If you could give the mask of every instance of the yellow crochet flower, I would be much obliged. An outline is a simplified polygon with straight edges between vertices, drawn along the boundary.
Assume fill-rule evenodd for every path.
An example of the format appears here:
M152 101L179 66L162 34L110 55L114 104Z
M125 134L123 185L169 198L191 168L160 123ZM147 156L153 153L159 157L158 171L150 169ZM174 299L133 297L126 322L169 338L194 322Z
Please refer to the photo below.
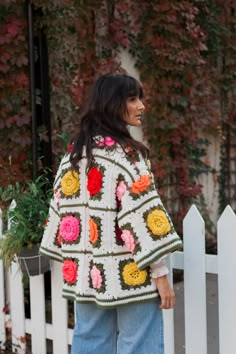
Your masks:
M75 170L71 171L66 172L62 179L61 183L63 195L70 196L74 194L79 190L80 184L79 176L78 172L74 171Z
M132 286L144 284L146 280L147 276L147 272L146 270L140 271L135 262L131 262L131 263L125 265L123 269L122 275L124 280L126 284Z
M147 224L150 229L155 236L162 236L167 234L171 230L171 226L164 211L156 209L155 209L148 215L147 220Z

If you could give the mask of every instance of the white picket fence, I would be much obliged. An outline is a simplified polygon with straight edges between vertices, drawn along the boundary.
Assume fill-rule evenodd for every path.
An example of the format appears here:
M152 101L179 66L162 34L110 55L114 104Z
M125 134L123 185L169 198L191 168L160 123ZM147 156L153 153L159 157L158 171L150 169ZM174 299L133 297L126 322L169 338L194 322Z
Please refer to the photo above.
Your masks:
M183 314L185 322L185 354L207 354L207 322L206 299L206 273L218 274L218 302L219 324L219 354L235 354L236 304L236 278L235 274L236 264L236 217L230 206L226 207L217 224L218 255L205 255L205 228L204 221L196 207L192 206L184 220L183 226L184 236L184 252L176 252L169 259L169 269L184 269L184 310ZM53 354L64 354L68 353L72 338L72 329L68 329L68 310L67 301L61 298L62 277L60 264L52 261L51 278L52 302L51 306L52 312L52 324L46 323L45 314L44 279L42 275L30 277L30 297L31 319L26 319L24 311L24 299L21 274L18 268L17 264L13 264L10 272L4 278L4 268L0 260L0 309L3 309L8 300L10 304L10 314L0 313L0 340L3 344L6 339L5 325L11 321L13 348L19 354L28 353L24 340L26 332L31 335L31 350L33 354L47 354L46 338L53 341ZM165 354L175 354L174 331L174 310L165 310L164 314L165 336ZM170 281L172 277L172 271L170 271Z

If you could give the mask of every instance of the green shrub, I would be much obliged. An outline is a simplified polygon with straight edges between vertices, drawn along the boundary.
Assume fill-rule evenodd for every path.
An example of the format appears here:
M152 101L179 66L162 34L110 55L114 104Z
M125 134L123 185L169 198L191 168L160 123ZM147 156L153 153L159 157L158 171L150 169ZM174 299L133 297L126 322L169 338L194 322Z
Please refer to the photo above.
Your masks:
M31 248L33 244L37 244L41 241L47 217L49 207L49 203L52 192L51 186L46 174L44 174L36 179L35 181L29 182L22 186L17 183L15 186L9 185L7 189L3 190L0 190L0 197L5 202L15 199L16 203L16 206L11 205L6 215L8 219L8 226L3 238L0 241L0 256L3 260L5 267L8 268L16 255L20 253L24 247Z

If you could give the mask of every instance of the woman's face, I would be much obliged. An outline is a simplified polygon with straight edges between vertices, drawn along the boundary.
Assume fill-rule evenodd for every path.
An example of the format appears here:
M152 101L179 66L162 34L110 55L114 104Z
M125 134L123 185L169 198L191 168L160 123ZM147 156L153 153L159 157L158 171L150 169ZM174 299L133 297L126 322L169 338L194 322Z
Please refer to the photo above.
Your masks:
M144 104L143 104L141 99L137 96L133 96L135 97L129 97L127 100L127 113L124 118L125 122L129 125L134 126L140 126L141 124L141 118L143 111L144 113L145 108Z

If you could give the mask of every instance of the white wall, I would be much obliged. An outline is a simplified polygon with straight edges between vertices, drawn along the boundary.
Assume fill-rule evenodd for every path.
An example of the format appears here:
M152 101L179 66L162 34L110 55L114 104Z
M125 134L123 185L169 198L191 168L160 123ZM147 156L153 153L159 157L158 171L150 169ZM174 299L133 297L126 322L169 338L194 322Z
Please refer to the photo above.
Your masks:
M122 66L127 72L127 74L128 74L139 80L139 74L137 70L134 65L135 65L135 62L133 58L129 53L127 50L122 50L120 53L120 58ZM142 142L144 142L143 134L142 129L141 127L130 127L131 134L135 137L134 138Z
M216 175L210 173L207 175L205 174L200 177L199 181L203 186L203 193L205 197L208 208L209 216L210 214L211 219L215 224L219 217L218 213L218 209L219 205L218 200L219 187ZM211 144L208 148L208 152L207 155L206 160L210 165L211 167L215 169L218 175L220 168L220 139L207 136L207 137Z

